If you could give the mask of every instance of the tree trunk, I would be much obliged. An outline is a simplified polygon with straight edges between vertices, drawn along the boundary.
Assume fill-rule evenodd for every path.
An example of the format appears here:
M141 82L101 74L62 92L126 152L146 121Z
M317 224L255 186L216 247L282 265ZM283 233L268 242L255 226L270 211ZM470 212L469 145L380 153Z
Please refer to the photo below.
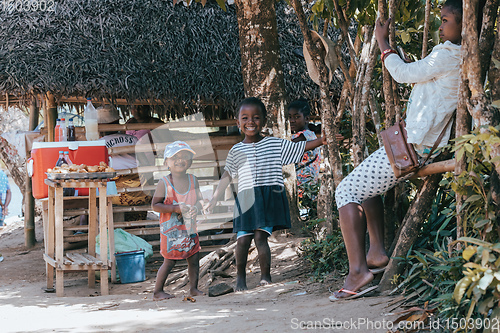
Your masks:
M397 257L405 257L409 250L416 240L423 223L429 212L429 208L433 200L442 178L442 174L436 174L426 178L416 197L412 203L404 218L403 223L397 238L397 242L381 281L379 284L379 289L382 293L391 290L392 286L391 281L394 275L400 273L400 268L398 264L400 260L394 258Z
M0 136L0 159L5 162L6 167L9 171L11 177L16 184L20 189L25 189L26 173L26 164L24 160L20 155L15 147L7 142L4 138Z
M250 0L246 1L239 0L235 1L239 32L240 48L243 80L245 93L247 97L253 96L261 99L268 109L268 123L274 137L289 138L290 132L287 125L285 113L286 94L279 47L275 6L275 0ZM285 186L289 199L293 233L301 233L302 225L299 218L297 200L295 167L291 165L284 168L285 178Z
M492 119L496 121L491 125L497 126L499 122L500 114L500 15L497 18L497 25L496 38L494 38L494 43L490 66L488 73L489 80L491 89L491 101L490 108L493 115ZM491 158L493 158L500 155L500 145L495 146L493 149ZM500 173L500 161L494 162L497 175L497 177ZM500 218L500 214L496 216Z
M25 207L24 212L25 243L26 248L31 248L35 245L36 241L35 230L35 202L32 191L32 185L31 178L26 174L26 184L24 196L24 203ZM32 131L36 128L38 124L39 114L39 110L37 106L37 101L35 96L33 96L30 108L29 123L29 130Z
M294 7L304 39L306 47L320 75L320 92L322 109L321 118L323 132L327 139L327 145L324 147L324 151L328 150L327 154L329 163L332 168L332 180L335 187L339 184L343 177L341 160L338 143L335 139L335 134L339 132L338 124L335 120L337 119L337 111L330 98L329 94L328 69L322 60L319 55L319 51L312 41L311 31L307 25L307 20L300 0L292 0L292 6ZM326 216L327 220L326 225L329 225L327 229L332 230L333 216ZM330 199L333 200L333 195Z

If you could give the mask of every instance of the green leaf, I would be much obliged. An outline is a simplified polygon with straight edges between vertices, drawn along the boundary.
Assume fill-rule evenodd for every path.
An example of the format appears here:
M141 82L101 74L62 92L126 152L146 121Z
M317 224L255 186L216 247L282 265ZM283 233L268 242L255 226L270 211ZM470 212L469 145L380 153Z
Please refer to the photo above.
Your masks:
M471 283L472 282L472 278L468 276L467 276L463 278L457 283L457 284L454 291L453 297L457 304L460 304L460 302L466 290Z
M476 194L474 195L473 195L467 198L468 199L464 202L467 203L468 203L480 200L482 199L482 196L477 194Z
M467 242L481 246L491 248L493 248L493 244L485 241L480 240L475 238L469 237L461 237L457 240Z
M482 227L491 221L488 219L484 219L482 220L481 220L475 224L474 223L474 228L478 229Z
M470 245L463 251L462 255L465 260L469 261L470 258L476 253L477 249L476 247Z
M462 146L461 148L457 150L456 155L456 160L459 161L462 159L465 152L465 150Z
M227 11L225 3L225 0L216 0L217 4L221 7L222 10Z
M478 288L484 291L487 289L493 280L494 278L494 276L491 270L489 270L485 272L483 276L479 281L477 287L478 285Z
M411 40L411 38L410 34L406 31L402 31L401 34L401 38L404 44L408 44Z

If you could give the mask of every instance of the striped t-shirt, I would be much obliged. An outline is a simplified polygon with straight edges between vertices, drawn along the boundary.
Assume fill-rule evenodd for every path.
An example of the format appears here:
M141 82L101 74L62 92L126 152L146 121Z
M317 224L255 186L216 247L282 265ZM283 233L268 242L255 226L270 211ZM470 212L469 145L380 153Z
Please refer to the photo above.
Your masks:
M256 143L246 143L240 142L233 146L229 152L227 157L225 169L229 173L232 178L238 177L238 192L260 186L271 186L273 185L284 186L284 182L282 172L282 166L300 162L305 151L306 141L294 142L288 140L272 137L266 137Z

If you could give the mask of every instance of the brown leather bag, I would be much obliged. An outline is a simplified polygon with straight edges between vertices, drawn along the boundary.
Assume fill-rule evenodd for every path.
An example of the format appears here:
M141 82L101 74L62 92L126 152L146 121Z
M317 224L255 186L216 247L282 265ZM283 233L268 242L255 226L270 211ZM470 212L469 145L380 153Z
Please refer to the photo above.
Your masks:
M390 163L396 177L399 178L418 170L420 166L418 156L415 151L412 144L407 144L407 135L405 127L405 122L402 120L380 133Z
M380 133L389 161L396 177L399 178L415 172L427 162L441 141L447 128L450 124L454 116L451 116L447 124L443 129L429 153L423 162L419 162L419 159L412 144L407 142L407 134L404 120L397 121L396 124L381 132Z

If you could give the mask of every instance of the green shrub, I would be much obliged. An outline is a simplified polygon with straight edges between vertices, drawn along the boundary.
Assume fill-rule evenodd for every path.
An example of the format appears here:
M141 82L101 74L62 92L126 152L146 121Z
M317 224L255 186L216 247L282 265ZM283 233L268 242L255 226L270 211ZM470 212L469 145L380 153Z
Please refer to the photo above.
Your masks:
M323 281L328 274L335 272L336 274L345 275L348 271L348 263L346 251L341 232L337 229L335 229L332 234L328 235L322 239L309 238L302 241L299 247L299 256L305 260L311 267L311 276L314 281ZM317 227L325 219L318 219L307 222L307 224L309 231Z

